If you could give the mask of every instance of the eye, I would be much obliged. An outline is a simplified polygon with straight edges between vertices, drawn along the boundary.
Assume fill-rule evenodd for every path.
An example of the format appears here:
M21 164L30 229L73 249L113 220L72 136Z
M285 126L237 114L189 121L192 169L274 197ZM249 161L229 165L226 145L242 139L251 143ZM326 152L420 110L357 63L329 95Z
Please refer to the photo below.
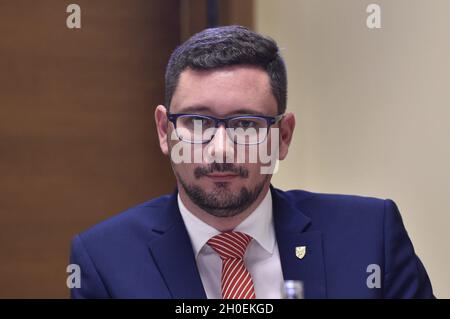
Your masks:
M248 119L241 119L236 122L236 127L239 128L245 128L243 129L250 128L254 128L258 126L258 125L257 121L252 120Z
M184 116L179 118L177 125L180 127L185 127L191 129L192 129L197 126L199 126L203 128L212 125L210 124L211 120L210 119L200 116L191 115L189 116Z
M265 119L256 117L240 117L242 118L237 118L233 120L230 124L230 127L237 129L238 128L244 129L244 130L253 128L254 129L261 129L267 127L267 124Z

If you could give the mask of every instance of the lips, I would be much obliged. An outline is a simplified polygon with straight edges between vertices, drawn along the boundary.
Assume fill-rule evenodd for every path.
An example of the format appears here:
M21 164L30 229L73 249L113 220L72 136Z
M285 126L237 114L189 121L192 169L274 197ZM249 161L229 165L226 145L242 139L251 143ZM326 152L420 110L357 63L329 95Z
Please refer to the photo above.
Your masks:
M239 176L235 174L229 174L231 173L222 174L215 173L211 174L205 175L209 178L215 181L228 181L233 179Z

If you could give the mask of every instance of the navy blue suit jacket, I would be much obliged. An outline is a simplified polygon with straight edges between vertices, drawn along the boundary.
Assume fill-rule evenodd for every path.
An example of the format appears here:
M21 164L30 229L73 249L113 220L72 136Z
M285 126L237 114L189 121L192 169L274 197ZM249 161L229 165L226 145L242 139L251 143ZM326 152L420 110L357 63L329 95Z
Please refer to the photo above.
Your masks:
M433 298L431 283L422 264L416 255L394 201L356 196L321 194L297 190L285 192L271 187L275 230L284 279L299 280L304 282L305 298ZM71 288L72 298L206 298L188 234L179 211L176 192L171 195L163 196L140 205L99 224L75 237L72 242L71 263L80 265L81 270L81 288ZM367 279L373 272L367 272L367 267L374 264L380 267L380 288L368 288ZM306 246L306 255L301 259L296 257L295 250L296 246Z

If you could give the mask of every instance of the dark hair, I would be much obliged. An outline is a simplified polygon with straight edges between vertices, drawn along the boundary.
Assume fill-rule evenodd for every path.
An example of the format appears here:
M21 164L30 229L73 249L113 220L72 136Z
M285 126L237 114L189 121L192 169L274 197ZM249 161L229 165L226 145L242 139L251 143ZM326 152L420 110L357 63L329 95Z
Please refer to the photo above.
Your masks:
M165 80L165 99L166 107L169 108L173 95L178 84L180 74L187 68L191 68L197 70L205 70L243 64L257 66L266 71L270 79L271 88L278 105L278 114L284 113L286 109L287 95L287 80L285 64L275 41L251 31L245 27L233 25L206 29L196 34L174 50L169 60L166 71Z

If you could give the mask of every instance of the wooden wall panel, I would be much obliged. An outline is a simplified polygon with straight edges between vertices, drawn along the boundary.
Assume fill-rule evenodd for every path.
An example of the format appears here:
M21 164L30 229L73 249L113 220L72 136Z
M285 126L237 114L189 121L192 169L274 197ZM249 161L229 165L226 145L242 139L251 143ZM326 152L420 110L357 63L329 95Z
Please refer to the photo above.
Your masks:
M219 13L220 11L219 20L219 24L224 25L233 25L235 24L244 26L253 29L254 25L254 0L220 0L219 3Z
M219 25L231 25L233 24L242 25L252 29L254 25L254 4L253 0L219 0L218 4L219 12ZM180 0L181 7L181 40L184 41L194 34L206 28L207 26L207 13L206 6L207 0Z
M131 206L172 190L175 184L166 158L161 155L156 136L153 117L154 106L164 101L164 70L169 54L179 42L180 36L179 2L175 0L132 0L78 0L82 13L82 29L73 31L66 27L66 6L72 2L55 0L13 0L0 2L0 260L0 298L65 297L69 294L65 284L70 240L74 234Z

